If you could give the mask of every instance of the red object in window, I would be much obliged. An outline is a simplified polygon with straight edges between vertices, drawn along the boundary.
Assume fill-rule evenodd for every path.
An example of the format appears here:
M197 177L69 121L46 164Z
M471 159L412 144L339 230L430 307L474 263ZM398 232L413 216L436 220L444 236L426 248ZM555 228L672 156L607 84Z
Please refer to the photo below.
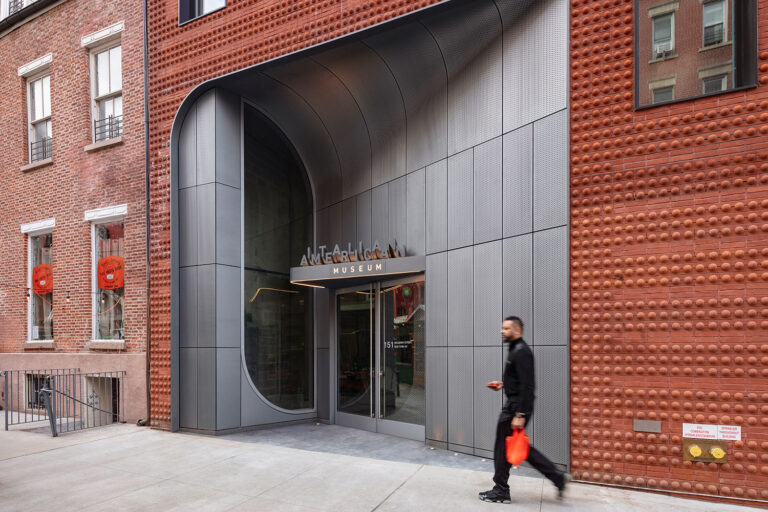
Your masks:
M506 437L506 457L509 463L516 467L528 458L529 450L529 438L523 429L515 429L512 436Z
M32 275L33 279L33 290L35 294L42 295L52 293L53 289L53 278L52 265L48 264L42 264L34 267Z
M112 290L124 287L124 258L116 256L108 256L99 260L97 269L98 285L99 289L103 289Z

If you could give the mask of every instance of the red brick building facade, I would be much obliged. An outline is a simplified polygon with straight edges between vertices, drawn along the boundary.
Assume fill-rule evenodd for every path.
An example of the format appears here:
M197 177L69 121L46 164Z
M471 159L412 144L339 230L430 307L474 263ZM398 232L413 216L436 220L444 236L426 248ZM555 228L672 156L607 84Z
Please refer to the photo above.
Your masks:
M125 404L128 421L146 417L146 299L147 295L145 181L144 65L142 1L73 0L60 2L26 2L21 11L9 13L3 1L0 37L2 75L0 101L0 166L5 177L0 192L0 246L0 367L5 370L45 368L79 368L82 372L126 370ZM100 326L105 309L95 297L94 229L109 224L114 245L125 261L123 297L107 314L123 309L122 316ZM30 271L37 262L29 262L29 241L40 233L50 234L52 240L49 255L54 281L52 294L40 295L30 289ZM46 76L50 93L43 90L43 123L49 122L48 140L42 141L31 126L35 106L31 86ZM40 304L45 310L47 335L28 323L29 304ZM107 106L111 108L121 101L124 116L118 117L120 105L109 122L101 114ZM102 57L102 81L99 86L96 59ZM110 50L112 62L105 60Z

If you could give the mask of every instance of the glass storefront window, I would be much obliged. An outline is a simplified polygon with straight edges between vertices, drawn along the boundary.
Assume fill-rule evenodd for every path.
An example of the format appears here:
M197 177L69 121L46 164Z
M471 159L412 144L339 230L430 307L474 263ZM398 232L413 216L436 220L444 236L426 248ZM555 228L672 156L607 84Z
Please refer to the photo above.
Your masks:
M314 349L313 292L311 288L290 285L290 267L297 264L307 247L313 245L313 204L311 190L304 169L276 127L253 108L246 106L244 117L244 269L245 311L244 348L246 364L251 379L262 396L278 407L290 410L310 409L314 407Z
M32 288L30 298L30 340L52 340L54 335L53 326L53 297L52 288L53 284L52 265L52 233L30 236L30 251L32 270Z
M124 286L124 226L121 221L94 225L95 239L96 302L95 307L94 338L102 340L124 340L123 312Z

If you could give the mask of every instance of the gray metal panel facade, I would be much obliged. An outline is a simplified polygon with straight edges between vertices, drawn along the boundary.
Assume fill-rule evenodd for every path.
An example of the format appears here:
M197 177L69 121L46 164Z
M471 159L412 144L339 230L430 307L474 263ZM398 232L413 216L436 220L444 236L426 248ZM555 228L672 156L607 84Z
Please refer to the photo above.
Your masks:
M330 367L330 350L326 348L318 348L315 353L317 360L316 369L317 367L317 379L316 377L317 387L316 393L317 399L317 405L316 403L318 418L327 420L330 419L330 403L329 384L331 380Z
M239 96L220 89L216 89L216 110L215 114L216 140L215 166L216 170L216 182L240 189L241 182L240 150L241 126L241 100ZM229 150L222 150L225 146Z
M342 242L346 244L351 243L355 248L358 242L357 229L357 197L352 197L343 201L342 206Z
M448 186L447 165L447 160L442 160L436 163L426 167L426 248L427 254L447 250L447 243Z
M568 207L568 112L564 110L534 123L534 184L533 191L534 229L539 230L564 225L568 223L569 212Z
M503 316L518 316L523 320L525 327L524 337L530 343L535 343L533 315L533 254L532 235L528 234L515 237L504 239L503 244Z
M448 346L472 346L474 337L473 308L473 249L472 246L448 252L448 287L447 291L448 301Z
M371 214L372 236L373 242L377 241L383 246L388 242L389 236L389 208L388 187L386 184L372 189L372 207Z
M202 265L215 263L216 253L216 185L213 183L202 185L196 187L197 196L196 198L197 216L197 264Z
M371 191L367 191L357 196L357 235L358 241L362 241L364 245L370 247L372 243L372 221L371 217L372 205L372 195Z
M196 151L197 185L201 185L214 182L215 181L216 161L215 151L216 137L215 111L216 107L216 99L215 88L203 94L196 104Z
M239 267L223 265L216 265L216 287L215 291L216 301L215 313L216 327L216 348L229 347L239 348L241 344L240 336L241 332L240 324L241 298L240 284L241 280L241 273Z
M239 266L241 254L241 190L227 185L216 184L216 209L215 213L216 231L216 262L220 264Z
M448 181L447 189L448 233L448 250L473 244L473 150L470 149L449 158L447 167Z
M474 346L498 346L500 342L500 320L502 316L502 240L492 242L473 246L473 269L474 281L473 285L474 297L473 303L474 307Z
M190 187L179 191L179 253L180 251L179 262L180 266L196 265L198 260L197 256L198 234L197 209L197 187Z
M502 190L502 138L498 137L476 147L474 151L474 174L473 178L474 194L473 204L474 208L474 243L476 244L500 239L502 235Z
M535 263L533 277L534 315L534 336L536 345L568 345L568 227L561 227L534 233L533 237L534 259Z
M448 442L448 353L446 347L426 347L426 366L426 439Z
M485 385L490 381L501 380L504 357L501 340L498 339L495 347L475 347L474 352L474 442L473 446L477 449L493 451L498 416L502 406L503 392L490 389Z
M426 346L448 346L448 305L448 258L446 252L426 256L426 273L425 277L426 297Z
M196 108L194 105L188 113L182 125L179 144L179 166L178 170L179 182L179 189L193 186L197 184L196 155Z
M448 442L472 448L474 441L473 383L473 347L448 347Z
M197 397L198 424L197 428L207 430L216 430L216 410L217 406L216 401L217 396L216 383L216 348L197 348L197 354L198 358L197 373L198 392Z
M198 339L198 347L215 347L216 339L216 265L203 265L197 267L197 314L196 318L182 320L197 323Z
M181 383L179 396L180 404L179 412L180 414L180 427L197 429L197 420L198 382L197 384L198 365L197 360L198 352L198 348L186 348L182 347L180 350L180 379Z
M406 204L406 177L404 176L391 181L388 185L388 199L389 203L388 207L389 221L389 241L396 240L398 244L405 246L407 237L406 234L407 229L406 224L407 209Z
M197 318L197 267L185 267L180 269L179 290L179 315L186 320L193 320ZM180 325L179 347L198 347L198 331L196 322L192 321L184 321Z
M240 427L240 405L241 401L240 392L240 347L231 348L217 348L216 353L216 430L228 429Z
M426 173L425 169L421 169L407 175L406 180L406 215L407 231L405 243L407 255L426 255L426 190L425 179Z
M537 397L535 405L535 416L534 433L536 440L536 447L550 458L553 462L566 465L569 463L569 402L568 383L569 379L568 346L538 346L534 348L537 386Z
M503 233L505 237L528 233L533 230L533 124L528 124L504 135L503 140Z

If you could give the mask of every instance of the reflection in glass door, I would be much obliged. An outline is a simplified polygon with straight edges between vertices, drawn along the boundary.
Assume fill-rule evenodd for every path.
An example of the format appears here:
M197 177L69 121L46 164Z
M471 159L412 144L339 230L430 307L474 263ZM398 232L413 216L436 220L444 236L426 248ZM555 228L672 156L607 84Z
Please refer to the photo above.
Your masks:
M352 289L337 293L337 408L336 421L340 424L416 439L424 440L425 407L425 290L423 278L376 283L363 288Z

